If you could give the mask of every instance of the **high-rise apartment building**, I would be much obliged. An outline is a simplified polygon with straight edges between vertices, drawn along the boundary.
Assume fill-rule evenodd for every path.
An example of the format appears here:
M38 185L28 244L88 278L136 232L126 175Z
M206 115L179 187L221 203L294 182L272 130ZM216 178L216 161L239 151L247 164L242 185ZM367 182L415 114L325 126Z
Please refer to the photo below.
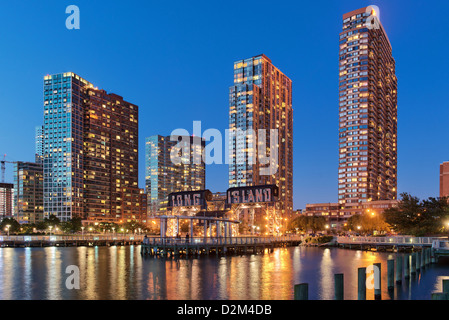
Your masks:
M381 200L395 200L397 196L397 81L395 73L395 61L392 55L392 48L384 28L378 19L375 11L369 7L356 10L343 15L343 29L340 35L339 74L339 168L338 201L347 216L363 211L363 202Z
M138 107L124 100L121 96L96 88L89 82L72 72L45 76L44 83L43 169L44 173L44 217L53 214L62 220L67 220L76 217L98 222L124 222L130 220L142 220L138 217L123 209L122 201L123 197L132 197L131 193L142 193L138 190Z
M35 223L43 221L43 186L44 182L43 175L43 166L41 163L15 162L14 167L14 215L19 223Z
M449 162L445 162L440 165L440 197L449 197Z
M268 57L262 54L251 58L234 62L234 85L229 88L229 128L230 132L229 147L229 187L252 186L258 185L273 184L277 185L279 189L279 211L282 216L290 216L293 212L293 119L292 96L292 81L274 65ZM268 164L262 164L258 155L270 156L270 152L276 152L270 148L270 140L271 134L270 129L278 130L278 138L274 145L277 149L277 156L274 162ZM266 130L265 141L258 139L260 130ZM273 166L274 170L269 174L262 171L269 166ZM239 135L238 130L247 134Z
M165 214L168 203L168 195L173 192L205 190L205 164L202 158L202 154L205 147L205 140L191 136L179 137L178 141L172 141L170 136L156 135L146 138L146 175L146 192L148 195L148 212L152 215ZM174 147L179 148L180 163L178 163L171 158L171 154Z
M43 126L36 126L35 129L35 162L38 163L43 163Z
M14 210L13 199L14 189L14 185L10 183L0 183L0 221L4 218L9 218L13 217Z

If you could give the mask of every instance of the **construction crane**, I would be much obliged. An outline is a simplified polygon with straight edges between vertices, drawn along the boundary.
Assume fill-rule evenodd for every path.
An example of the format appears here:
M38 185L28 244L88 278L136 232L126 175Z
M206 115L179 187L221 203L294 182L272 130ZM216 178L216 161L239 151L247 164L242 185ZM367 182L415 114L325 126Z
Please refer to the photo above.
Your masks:
M5 175L6 167L6 163L15 163L17 162L6 161L6 154L4 154L3 158L4 159L0 161L1 163L1 182L4 183L5 183Z

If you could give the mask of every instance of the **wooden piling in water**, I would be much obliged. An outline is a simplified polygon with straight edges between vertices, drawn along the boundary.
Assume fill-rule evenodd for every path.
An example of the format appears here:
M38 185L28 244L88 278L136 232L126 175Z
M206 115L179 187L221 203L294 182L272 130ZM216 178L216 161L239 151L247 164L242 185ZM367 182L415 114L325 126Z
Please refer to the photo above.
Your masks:
M294 300L308 300L308 283L302 283L294 286Z
M387 286L388 290L394 289L394 282L395 284L394 277L394 262L396 262L392 259L389 259L387 262Z
M335 274L334 277L335 298L335 300L344 300L344 274Z
M358 268L358 300L366 300L366 268L362 267L363 268Z
M420 266L421 262L420 264L421 258L421 252L419 251L417 252L416 253L416 271L419 272L420 272L420 268L421 270Z
M444 294L445 293L449 294L449 279L445 279L443 280L442 281L442 288L443 286L442 290Z
M381 300L381 263L374 263L374 282L375 280L374 296L375 300ZM377 287L376 285L377 283Z
M398 256L396 260L397 261L396 266L396 283L400 284L402 281L403 258L402 256Z
M420 265L422 271L425 267L425 248L423 247L422 249L420 259L421 257L420 261Z
M416 252L413 252L411 255L411 273L412 275L416 274Z
M432 293L431 298L431 300L449 300L449 294L447 293Z
M404 256L404 263L405 261L404 270L404 275L405 279L406 279L410 278L410 259L412 258L408 254Z

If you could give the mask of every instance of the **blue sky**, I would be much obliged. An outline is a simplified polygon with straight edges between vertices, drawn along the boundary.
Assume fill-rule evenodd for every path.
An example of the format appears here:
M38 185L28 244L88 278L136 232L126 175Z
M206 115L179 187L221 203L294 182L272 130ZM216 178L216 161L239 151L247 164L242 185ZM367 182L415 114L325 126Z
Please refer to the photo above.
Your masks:
M0 154L6 154L9 161L34 161L34 128L43 122L43 75L70 71L75 72L100 88L119 94L139 107L139 185L144 187L144 138L154 134L168 135L176 128L192 129L193 121L202 121L202 129L215 128L224 131L228 126L228 88L233 84L233 61L264 53L293 81L294 132L294 208L304 208L306 203L337 201L338 125L338 39L343 13L372 4L380 8L381 20L392 44L398 80L398 191L411 193L421 198L439 195L439 163L449 160L449 110L447 94L449 90L449 29L447 25L448 1L365 1L359 0L293 1L101 1L55 0L0 1L0 71ZM207 188L214 192L227 190L227 165L207 166ZM81 30L67 30L65 7L73 4L81 9ZM7 165L7 180L12 181L12 165Z

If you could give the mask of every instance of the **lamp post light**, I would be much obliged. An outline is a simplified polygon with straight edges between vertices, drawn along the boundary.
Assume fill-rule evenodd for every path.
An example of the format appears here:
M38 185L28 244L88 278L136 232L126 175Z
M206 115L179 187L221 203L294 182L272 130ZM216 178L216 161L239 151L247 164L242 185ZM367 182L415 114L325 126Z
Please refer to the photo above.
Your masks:
M5 228L8 233L8 238L10 234L10 232L9 234L11 225L6 225L6 228Z
M84 241L84 231L85 227L83 226L81 227L82 231L82 238Z
M49 226L50 235L51 237L51 234L53 226Z
M115 235L115 227L112 227L113 235L114 237Z

